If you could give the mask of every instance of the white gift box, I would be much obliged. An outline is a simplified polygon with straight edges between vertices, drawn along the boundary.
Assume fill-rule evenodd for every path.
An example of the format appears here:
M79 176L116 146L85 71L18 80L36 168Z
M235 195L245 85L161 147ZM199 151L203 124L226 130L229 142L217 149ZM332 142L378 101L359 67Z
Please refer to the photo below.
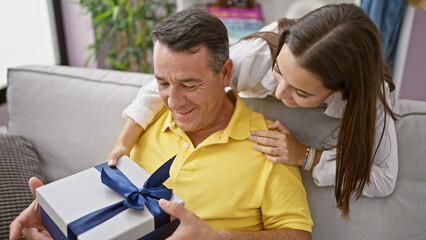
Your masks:
M67 239L67 228L68 224L86 215L124 200L124 196L116 192L101 182L101 172L93 167L36 189L36 197L40 207L43 224L55 239ZM171 234L175 229L179 223L176 219L160 228L155 229L154 217L145 205L144 211L129 208L83 233L78 236L78 239L140 239L146 235L150 239L164 238L162 237L153 237L154 235ZM144 169L143 169L133 161L124 155L118 161L116 166L139 190L150 176ZM170 200L184 205L184 201L174 194Z

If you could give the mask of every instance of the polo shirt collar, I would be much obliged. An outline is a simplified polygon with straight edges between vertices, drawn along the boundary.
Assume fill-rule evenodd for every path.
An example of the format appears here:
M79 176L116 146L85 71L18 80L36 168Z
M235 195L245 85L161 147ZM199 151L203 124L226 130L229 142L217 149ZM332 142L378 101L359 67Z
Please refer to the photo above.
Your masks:
M164 122L162 128L161 126L161 131L164 132L169 128L172 129L176 128L176 123L174 121L172 114L170 110L166 110L168 111L168 114L165 121Z
M228 97L235 99L235 107L234 112L230 121L228 125L224 130L224 134L228 134L228 136L236 140L241 140L246 139L250 136L251 132L252 111L244 104L238 94L233 91L230 91L227 93Z

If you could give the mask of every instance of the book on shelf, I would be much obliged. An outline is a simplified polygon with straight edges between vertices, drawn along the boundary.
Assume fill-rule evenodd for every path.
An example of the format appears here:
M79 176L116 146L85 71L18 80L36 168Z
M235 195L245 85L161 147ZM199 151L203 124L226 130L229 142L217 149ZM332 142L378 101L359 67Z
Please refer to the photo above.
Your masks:
M229 38L230 44L237 42L241 38L258 31L262 28L263 22L263 17L260 5L256 4L251 8L225 8L213 6L207 6L207 9L221 19L228 31Z

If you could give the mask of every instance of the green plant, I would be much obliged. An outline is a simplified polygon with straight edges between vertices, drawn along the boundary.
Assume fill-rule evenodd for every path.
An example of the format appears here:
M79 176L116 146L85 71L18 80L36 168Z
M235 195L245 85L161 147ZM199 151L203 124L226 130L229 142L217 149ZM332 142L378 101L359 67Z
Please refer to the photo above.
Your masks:
M94 56L99 60L99 55L104 54L106 64L113 69L126 71L143 72L147 73L152 72L152 63L151 58L152 54L153 44L150 34L154 27L175 10L175 5L174 1L160 0L80 0L80 4L86 11L92 15L92 23L95 30L95 43L89 47L93 52L88 58L87 62Z

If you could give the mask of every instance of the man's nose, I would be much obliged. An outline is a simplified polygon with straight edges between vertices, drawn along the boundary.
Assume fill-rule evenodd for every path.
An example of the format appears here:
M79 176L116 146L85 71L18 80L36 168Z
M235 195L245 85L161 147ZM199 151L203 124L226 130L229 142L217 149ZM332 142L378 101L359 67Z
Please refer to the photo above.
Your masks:
M177 109L181 106L182 106L184 101L184 97L180 88L179 87L171 86L169 89L168 105L170 109Z

